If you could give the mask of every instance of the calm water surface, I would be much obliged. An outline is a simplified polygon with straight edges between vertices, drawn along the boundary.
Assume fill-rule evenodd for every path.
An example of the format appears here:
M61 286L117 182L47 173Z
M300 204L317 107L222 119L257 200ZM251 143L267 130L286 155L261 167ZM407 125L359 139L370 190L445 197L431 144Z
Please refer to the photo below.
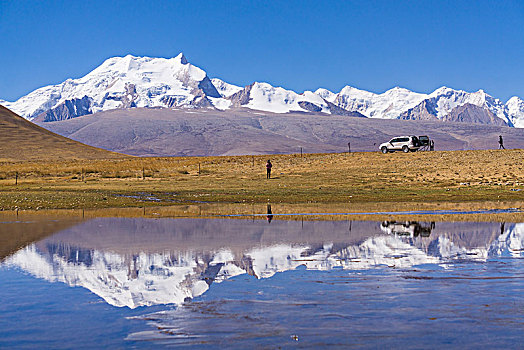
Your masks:
M367 221L308 221L269 216L263 219L247 218L190 219L100 218L85 220L52 220L37 222L20 219L0 223L1 249L0 261L0 348L148 348L167 347L210 348L343 347L366 348L433 348L437 347L466 348L520 347L524 337L524 223L463 222Z

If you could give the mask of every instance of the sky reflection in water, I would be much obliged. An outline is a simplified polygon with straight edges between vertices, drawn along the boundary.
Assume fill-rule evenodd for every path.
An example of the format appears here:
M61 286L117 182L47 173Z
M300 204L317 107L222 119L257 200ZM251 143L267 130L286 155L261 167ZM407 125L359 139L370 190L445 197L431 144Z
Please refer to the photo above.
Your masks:
M392 346L430 347L436 344L457 346L497 346L519 344L523 327L522 297L524 268L521 258L524 245L524 224L455 222L289 221L268 216L267 220L241 219L181 219L97 218L73 225L27 246L4 258L0 272L0 282L8 287L1 292L9 303L2 304L0 311L11 318L6 326L0 318L5 345L38 344L38 331L32 343L16 325L25 325L32 315L40 315L33 328L42 331L48 341L55 340L67 347L77 343L54 327L44 325L46 320L75 319L70 313L76 313L92 331L90 340L111 346L150 346L157 344L195 346L221 346L244 348L252 344L274 347L278 345L314 347L328 345L374 347L384 344ZM28 301L40 294L29 292L28 287L40 289L44 304ZM109 333L106 327L115 323L119 326ZM69 300L69 304L60 304L60 300ZM80 288L66 290L66 285Z

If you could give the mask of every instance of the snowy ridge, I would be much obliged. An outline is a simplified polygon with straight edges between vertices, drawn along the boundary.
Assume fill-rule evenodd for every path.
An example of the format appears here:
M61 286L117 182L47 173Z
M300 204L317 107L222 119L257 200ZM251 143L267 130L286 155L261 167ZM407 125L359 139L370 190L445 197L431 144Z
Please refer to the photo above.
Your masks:
M100 296L108 303L115 306L134 308L141 306L161 304L179 304L204 293L212 282L219 283L229 278L242 274L250 274L258 278L269 278L278 273L302 266L314 270L327 270L337 267L345 269L367 269L383 266L405 268L422 264L438 264L455 259L476 259L484 261L490 257L503 256L524 256L524 224L512 224L498 237L484 246L465 247L457 245L446 236L428 237L419 237L391 234L367 238L361 243L337 249L329 242L314 249L306 244L278 244L251 248L239 253L225 247L214 251L169 251L153 253L120 254L108 251L88 250L62 245L48 245L43 249L34 244L22 249L5 260L3 264L18 267L36 276L53 282L57 281L73 286L81 286Z
M419 104L423 99L427 98L428 95L416 93L400 87L396 87L381 94L376 94L351 87L346 85L335 97L334 102L337 106L341 107L347 110L357 111L371 118L392 119L396 119L402 112Z
M326 102L319 96L309 91L299 94L293 91L285 89L281 87L274 87L267 83L256 82L250 86L249 93L249 100L247 104L240 105L253 109L277 113L286 113L294 111L308 112L309 111L320 112L330 114L330 110Z
M442 87L429 94L417 93L401 87L396 87L378 94L347 86L337 93L321 88L314 92L308 91L300 93L258 81L243 88L217 78L209 79L205 71L189 63L182 53L172 58L136 57L131 55L110 58L85 76L77 79L69 79L60 84L42 87L13 102L0 100L1 104L29 120L46 121L56 121L119 108L147 107L184 108L215 108L221 110L240 107L275 113L301 112L331 114L384 119L416 119L452 120L449 116L453 115L460 120L487 123L493 123L493 116L509 126L524 127L524 101L518 97L512 97L506 104L482 91L470 92ZM476 110L476 118L456 117L458 107L471 105L479 107L484 115L480 117Z
M230 97L232 95L242 90L244 88L237 86L233 85L223 81L223 80L216 78L214 78L210 80L216 88L220 95L224 98Z

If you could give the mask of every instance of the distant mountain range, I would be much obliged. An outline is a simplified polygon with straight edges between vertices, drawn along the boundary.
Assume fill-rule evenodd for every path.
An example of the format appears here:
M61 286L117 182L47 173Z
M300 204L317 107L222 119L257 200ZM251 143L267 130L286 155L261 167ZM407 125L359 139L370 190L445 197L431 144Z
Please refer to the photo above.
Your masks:
M377 94L347 86L337 93L324 89L299 93L265 83L256 82L244 87L235 86L219 79L210 79L205 71L189 63L182 53L172 59L128 56L110 58L84 77L76 79L69 79L60 84L42 87L13 102L0 100L0 104L29 120L39 122L59 121L108 110L139 107L164 107L207 108L221 110L241 108L277 113L297 112L385 119L434 120L474 123L524 128L524 101L515 95L505 103L481 90L472 93L445 87L440 88L429 94L417 93L397 86L381 94Z

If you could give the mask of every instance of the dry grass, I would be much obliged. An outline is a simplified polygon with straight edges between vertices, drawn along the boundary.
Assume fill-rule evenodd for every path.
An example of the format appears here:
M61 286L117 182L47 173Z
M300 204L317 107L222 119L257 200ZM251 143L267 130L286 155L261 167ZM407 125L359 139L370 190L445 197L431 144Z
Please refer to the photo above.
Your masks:
M130 158L128 156L100 149L80 143L53 133L34 124L22 118L6 108L0 105L0 161L31 160L51 160L80 159L119 158Z
M0 162L0 209L24 208L91 208L166 205L197 202L286 203L438 202L491 201L519 201L524 199L523 150L485 151L422 152L405 154L399 153L384 155L376 153L326 154L289 155L209 157L145 158L131 158L107 160L80 160L29 162ZM270 157L273 163L273 179L265 180L265 162ZM16 173L18 173L18 185L14 186Z

